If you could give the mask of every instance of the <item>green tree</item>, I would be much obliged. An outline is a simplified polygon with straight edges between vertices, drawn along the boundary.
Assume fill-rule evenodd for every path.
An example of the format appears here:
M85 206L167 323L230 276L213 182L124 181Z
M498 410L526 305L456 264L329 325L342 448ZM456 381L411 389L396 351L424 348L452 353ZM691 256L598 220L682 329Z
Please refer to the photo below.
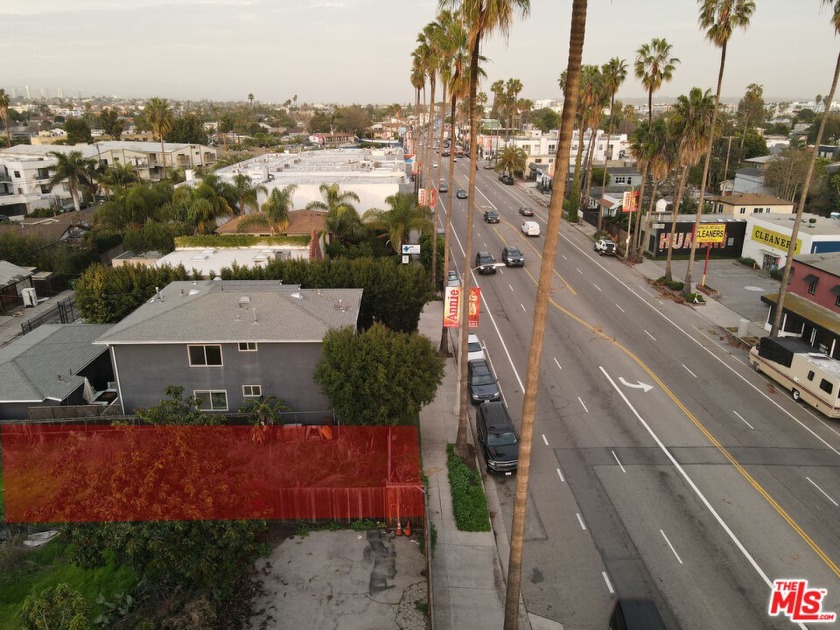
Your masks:
M793 147L787 147L766 167L764 177L765 183L777 197L796 203L802 192L810 161L810 151L806 149Z
M527 163L527 154L523 148L512 145L506 145L496 156L495 170L499 172L506 173L512 176L516 173L523 174Z
M833 113L829 113L823 132L823 141L834 144L840 139L840 114ZM822 117L819 121L815 121L808 130L807 138L807 142L811 144L815 142L817 133L822 122Z
M306 205L306 209L326 211L325 227L329 235L344 244L357 242L367 234L358 212L352 202L360 202L359 196L355 192L349 191L341 191L338 184L324 184L318 186L324 201L313 201Z
M246 232L250 226L262 226L277 234L285 230L289 223L289 211L292 206L293 195L297 187L296 185L288 185L282 189L274 188L269 196L263 204L260 212L250 214L244 217L238 224L238 231Z
M443 378L443 361L427 338L417 333L398 333L378 323L360 334L349 328L329 331L323 341L323 357L315 369L314 378L323 388L336 414L343 424L364 425L395 425L412 421L423 406L431 402Z
M66 583L61 583L56 586L47 588L37 593L32 593L27 596L17 614L17 619L25 630L88 630L92 627L91 612L91 604L85 599L81 593Z
M173 114L167 99L153 97L146 103L144 111L145 118L148 124L161 143L161 151L163 171L163 177L166 178L166 159L164 143L164 137L169 132L172 127L173 121Z
M210 175L205 177L199 185L194 188L190 186L181 186L175 191L172 201L175 218L188 223L193 226L195 232L201 234L213 234L220 218L234 215L234 196L228 184L222 182L218 176Z
M329 133L332 129L333 122L332 121L332 117L328 114L324 112L318 111L311 118L307 126L310 134L321 133Z
M363 137L367 129L372 123L369 113L356 104L348 107L340 107L335 110L334 123L337 130L354 134L359 137Z
M672 47L664 38L653 38L650 43L643 44L637 51L634 67L635 77L641 80L643 86L648 93L648 124L652 126L652 96L654 92L658 91L664 82L670 82L673 77L673 73L680 59L670 56Z
M719 72L712 116L706 148L703 172L700 183L700 195L695 218L695 234L699 228L705 204L705 197L714 135L717 130L716 125L728 42L736 28L746 29L755 8L754 0L699 0L700 6L699 22L701 29L706 29L706 38L721 49ZM697 245L696 240L692 240L683 291L685 296L693 292L692 281L692 274Z
M9 96L5 91L5 89L0 88L0 120L2 120L7 135L9 146L12 146L13 142L11 132L9 121L9 110L10 100Z
M172 122L171 128L165 135L166 142L191 144L207 144L208 140L207 132L204 129L202 120L195 114L191 113L175 118Z
M113 139L116 140L120 140L120 139L125 127L125 122L114 109L106 108L101 111L98 120L99 124L105 133Z
M400 254L402 245L407 239L412 230L418 230L421 234L431 230L432 226L428 214L428 208L424 206L418 206L415 195L408 193L397 193L386 198L386 203L391 207L386 210L377 209L373 208L364 213L363 219L364 223L375 229L382 230L387 234L391 247L395 253Z
M92 142L91 130L87 122L81 118L72 117L66 119L63 125L63 128L67 135L67 143L71 145L80 144L88 144Z
M233 179L232 189L237 200L235 211L236 215L243 214L247 214L248 209L258 210L259 206L258 197L260 193L264 194L268 193L267 188L261 184L254 184L249 176L240 173L235 175Z
M551 130L558 129L560 122L560 115L550 108L543 108L535 110L531 114L531 123L544 133L548 133Z
M126 189L129 185L139 181L139 177L133 165L130 163L122 164L117 163L107 166L100 179L103 186L107 188L109 192L116 188L121 188Z
M79 197L81 189L92 186L92 173L96 167L96 161L91 158L85 158L80 150L67 153L53 151L48 154L58 161L54 166L49 167L49 170L54 171L47 185L51 189L63 182L67 183L76 211L80 211L80 201Z
M518 110L518 96L524 87L519 79L511 78L505 83L505 99L508 121L507 128L508 138L509 140L513 125L514 115Z
M602 74L606 83L606 87L610 100L610 112L606 145L607 147L607 154L605 161L602 178L602 195L606 188L607 176L610 148L610 141L615 118L615 97L619 88L626 79L627 75L627 68L626 61L615 56L607 63L602 66ZM597 232L601 232L603 213L603 206L599 206L599 210ZM645 178L643 175L643 182Z
M745 94L739 102L737 110L737 118L741 125L741 138L738 151L739 161L745 159L744 148L744 144L748 130L757 125L762 125L764 121L766 113L765 104L763 97L763 86L753 83L747 86Z

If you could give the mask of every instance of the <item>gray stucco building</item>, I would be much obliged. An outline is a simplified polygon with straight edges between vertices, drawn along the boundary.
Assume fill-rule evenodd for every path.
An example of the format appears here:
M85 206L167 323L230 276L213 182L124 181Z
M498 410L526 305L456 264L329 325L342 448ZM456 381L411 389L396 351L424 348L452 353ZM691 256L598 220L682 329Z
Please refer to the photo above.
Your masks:
M285 401L295 412L329 411L329 401L313 378L314 369L321 357L323 336L331 329L357 325L362 289L302 289L275 281L235 281L207 280L173 282L99 338L95 343L109 346L124 413L156 404L163 398L167 385L183 386L185 395L197 397L200 408L209 411L235 411L248 401L264 396L272 396Z

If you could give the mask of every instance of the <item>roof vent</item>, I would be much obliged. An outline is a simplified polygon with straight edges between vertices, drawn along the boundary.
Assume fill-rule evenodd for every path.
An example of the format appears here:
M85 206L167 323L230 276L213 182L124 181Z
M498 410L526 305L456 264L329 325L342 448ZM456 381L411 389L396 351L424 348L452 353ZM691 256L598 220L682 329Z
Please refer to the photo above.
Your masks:
M301 293L300 292L297 292L290 294L290 297L296 299L302 299L303 297Z
M248 308L250 304L250 297L248 296L242 296L239 300L239 307L242 308Z

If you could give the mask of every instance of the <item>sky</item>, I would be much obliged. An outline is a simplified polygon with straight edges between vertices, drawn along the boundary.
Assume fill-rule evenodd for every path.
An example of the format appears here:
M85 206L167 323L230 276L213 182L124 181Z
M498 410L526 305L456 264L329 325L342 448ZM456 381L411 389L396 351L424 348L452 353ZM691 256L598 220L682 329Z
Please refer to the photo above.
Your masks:
M245 100L251 92L257 101L280 103L297 95L299 103L413 103L415 97L408 78L418 32L437 15L437 3L430 0L113 0L0 0L0 21L3 25L0 55L5 61L0 84L9 93L28 84L34 97L44 87L52 97L60 87L66 96L116 95L126 97L163 97L175 100ZM755 0L756 9L748 30L735 32L728 47L722 98L738 99L751 82L763 85L765 100L810 100L829 91L840 44L832 26L828 9L818 0ZM644 98L645 92L631 71L636 49L656 36L667 38L680 62L672 80L655 95L663 99L687 93L692 87L715 88L721 54L697 27L698 5L695 0L589 0L583 63L600 64L615 56L627 60L631 72L618 93L618 99ZM516 20L507 39L493 34L482 51L488 59L483 91L496 79L519 78L524 87L521 97L535 100L561 98L557 81L567 61L571 0L531 0L530 17Z

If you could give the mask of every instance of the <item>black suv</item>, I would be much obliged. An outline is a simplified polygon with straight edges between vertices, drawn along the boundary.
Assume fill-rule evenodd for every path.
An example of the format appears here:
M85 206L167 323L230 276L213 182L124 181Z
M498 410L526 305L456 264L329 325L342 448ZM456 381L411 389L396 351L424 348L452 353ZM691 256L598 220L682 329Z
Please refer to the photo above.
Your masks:
M497 381L485 359L478 359L468 362L468 390L473 404L479 404L486 401L495 401L500 400L501 396Z
M496 272L495 259L488 251L479 251L476 256L475 261L475 266L479 274L495 274Z
M524 266L525 262L524 256L518 248L514 246L507 246L503 249L501 258L507 267Z
M500 223L500 219L498 213L493 210L489 210L484 212L484 220L488 223Z
M499 178L499 179L503 184L508 185L513 185L514 181L513 177L508 174L504 173L502 173Z
M480 405L476 416L477 434L485 460L487 473L502 472L509 475L518 468L519 440L506 408L502 402L485 402Z

